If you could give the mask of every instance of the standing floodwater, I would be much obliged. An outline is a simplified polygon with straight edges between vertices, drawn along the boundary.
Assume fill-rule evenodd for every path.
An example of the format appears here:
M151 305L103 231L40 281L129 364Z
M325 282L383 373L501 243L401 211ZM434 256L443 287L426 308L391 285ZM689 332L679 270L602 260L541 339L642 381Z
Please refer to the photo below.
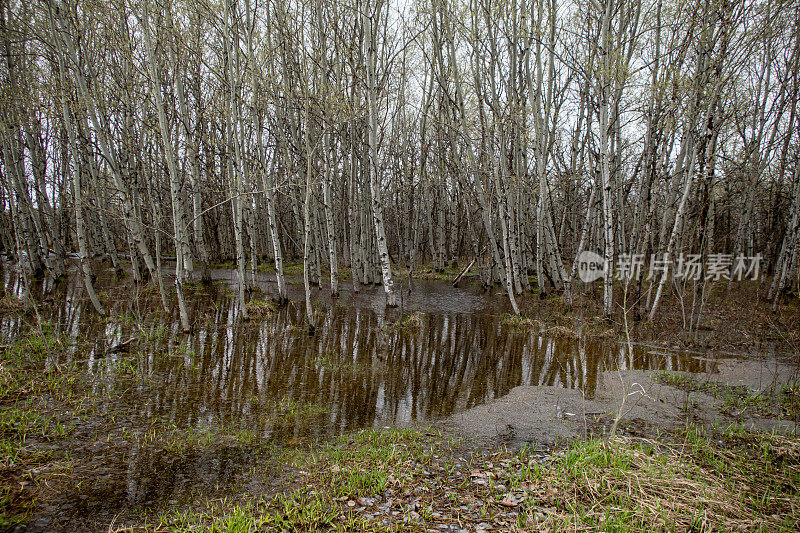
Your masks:
M330 436L361 428L430 422L501 397L517 385L541 385L581 389L591 398L601 371L629 367L620 344L610 341L550 337L530 328L518 328L506 320L504 299L469 288L456 289L443 282L416 282L413 291L403 288L402 308L386 315L380 288L366 289L331 301L322 290L314 303L316 335L308 336L302 300L294 298L287 306L242 320L237 317L236 299L225 281L230 271L214 271L217 283L196 286L190 301L194 326L191 335L181 333L177 318L147 318L159 303L152 287L116 304L107 320L94 318L75 280L49 292L40 310L53 328L67 338L68 350L47 365L77 364L93 377L98 394L107 389L126 389L143 424L156 419L178 428L201 429L234 426L275 442ZM637 349L632 363L636 369L666 369L706 372L710 363L701 357ZM4 316L0 321L3 343L13 342L21 324L15 316ZM6 291L15 291L14 277L6 275ZM269 279L265 275L260 284L269 291Z

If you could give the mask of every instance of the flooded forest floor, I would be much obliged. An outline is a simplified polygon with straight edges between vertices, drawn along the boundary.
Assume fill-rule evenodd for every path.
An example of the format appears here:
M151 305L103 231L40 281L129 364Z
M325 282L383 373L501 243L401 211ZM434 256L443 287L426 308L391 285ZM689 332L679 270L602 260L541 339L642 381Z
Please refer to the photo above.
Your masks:
M522 317L514 317L500 288L484 291L473 277L452 288L445 274L421 270L411 285L400 273L401 306L386 310L381 286L354 288L344 280L341 297L331 299L327 285L313 291L315 334L309 337L301 281L291 278L288 305L273 305L274 277L261 271L249 296L250 320L241 320L234 295L236 273L224 268L209 270L211 281L188 287L192 333L181 333L173 301L164 312L157 286L137 284L107 269L98 273L97 288L110 316L94 315L75 272L58 284L49 279L32 284L28 301L13 265L4 263L0 315L0 532L77 531L574 531L709 530L792 531L800 530L800 325L800 302L789 298L774 314L762 300L758 282L711 287L699 318L691 312L693 292L669 296L652 324L636 309L646 294L632 287L612 320L600 318L601 287L581 287L570 310L557 295L521 297Z

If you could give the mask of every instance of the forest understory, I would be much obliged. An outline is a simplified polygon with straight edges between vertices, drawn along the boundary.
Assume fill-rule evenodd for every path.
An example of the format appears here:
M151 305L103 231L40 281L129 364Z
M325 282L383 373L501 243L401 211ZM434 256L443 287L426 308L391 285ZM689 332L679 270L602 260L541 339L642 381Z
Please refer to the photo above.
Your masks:
M798 408L800 349L800 0L0 0L0 531L552 531L800 531Z
M141 414L142 406L186 378L147 364L148 357L184 360L178 365L190 374L206 363L201 348L180 332L178 313L164 313L157 287L140 286L97 265L113 282L98 276L98 296L110 312L107 317L85 316L91 324L74 342L58 315L65 310L58 286L39 286L28 303L7 291L2 299L2 327L16 339L0 347L0 431L2 435L0 525L3 531L484 531L699 530L794 531L800 523L797 501L800 482L800 386L798 382L798 300L789 298L773 314L770 302L759 303L757 282L711 293L698 331L686 332L678 298L667 296L658 322L649 323L619 309L612 321L602 315L602 285L576 290L574 306L568 309L559 297L522 296L520 317L511 313L500 288L485 292L477 278L465 278L461 290L450 286L451 273L423 267L420 275L445 279L418 282L409 294L437 287L497 301L495 323L511 336L561 339L555 342L609 342L625 347L626 328L632 345L663 348L736 364L689 371L602 367L608 383L593 393L589 417L569 405L568 389L554 388L566 416L544 406L541 421L556 432L520 438L522 425L537 416L528 407L518 419L503 403L522 394L535 394L553 387L517 387L510 395L430 423L350 430L341 435L315 437L296 430L272 439L247 418L185 423L166 414ZM219 279L186 287L192 315L214 314L220 300L235 305L234 271ZM427 336L427 314L409 299L404 307L387 313L383 329L397 333L387 339L385 351L412 335ZM286 396L270 411L274 424L316 418L327 408L312 400ZM265 281L250 296L252 314L240 325L253 329L283 312L274 302L274 281ZM675 413L674 421L658 411L652 416L618 406L634 380ZM317 379L362 378L375 372L335 358L332 351L328 359L312 361ZM472 412L493 407L508 415L497 432L479 432L462 423ZM290 321L278 323L290 338L309 339L304 312L300 308ZM298 273L288 277L295 292L286 307L302 306L303 294ZM320 288L315 312L340 306ZM130 326L103 344L102 332L123 322ZM765 373L764 383L738 380L741 374ZM87 366L86 358L107 361L104 371ZM90 306L78 282L75 302ZM269 407L252 396L252 409L269 411ZM361 289L382 301L381 287ZM344 307L361 305L344 291ZM499 425L479 415L479 428ZM574 435L559 433L558 427L574 428ZM519 438L507 435L513 422ZM619 427L608 432L620 413ZM624 386L614 388L618 373Z

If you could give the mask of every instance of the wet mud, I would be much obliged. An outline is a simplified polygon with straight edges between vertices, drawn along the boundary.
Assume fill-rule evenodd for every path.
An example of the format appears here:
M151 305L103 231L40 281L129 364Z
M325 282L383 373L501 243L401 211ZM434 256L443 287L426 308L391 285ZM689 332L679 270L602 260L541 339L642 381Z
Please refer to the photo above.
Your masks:
M157 289L120 284L109 271L98 277L98 290L112 305L108 319L94 317L75 273L64 283L43 282L33 288L39 313L64 344L41 362L43 373L70 367L81 376L93 410L73 419L69 436L57 442L31 440L28 445L46 450L53 459L39 471L21 468L3 473L13 479L29 476L28 489L38 503L30 521L5 528L9 531L71 531L100 529L122 515L150 514L166 506L191 505L197 495L234 494L246 485L249 493L268 493L280 487L282 474L251 474L288 449L365 428L434 424L490 442L551 443L606 429L624 388L638 382L647 393L625 419L653 425L676 423L687 415L670 387L652 382L651 372L666 371L734 379L750 379L756 374L715 355L636 345L631 354L614 339L554 335L508 322L506 299L466 285L457 289L444 282L423 281L397 286L402 292L400 309L386 310L381 286L364 288L357 293L346 287L336 300L320 289L313 298L316 335L308 336L301 286L290 284L290 304L243 321L231 288L236 274L228 270L212 270L213 283L192 285L188 290L193 332L182 334L176 315L162 313ZM0 344L11 345L27 332L32 318L5 311L0 317ZM268 302L275 289L272 276L259 274L256 297ZM5 293L18 294L22 289L13 270L5 266Z

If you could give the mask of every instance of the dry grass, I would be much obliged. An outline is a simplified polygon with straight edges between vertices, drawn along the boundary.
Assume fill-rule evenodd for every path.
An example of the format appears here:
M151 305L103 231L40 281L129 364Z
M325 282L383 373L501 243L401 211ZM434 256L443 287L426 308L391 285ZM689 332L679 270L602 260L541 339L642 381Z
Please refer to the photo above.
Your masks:
M692 427L666 441L627 438L581 441L551 454L524 449L518 452L503 450L463 453L461 446L435 435L406 430L364 431L295 458L300 480L272 498L245 498L228 506L213 506L202 513L161 516L160 526L188 532L201 526L222 532L235 525L247 530L370 531L494 530L499 531L796 531L800 525L797 488L800 481L800 438L733 432L711 437Z
M11 313L23 313L26 309L26 305L24 301L20 298L12 294L5 293L0 300L0 311Z
M273 304L267 301L254 299L246 303L248 316L252 319L259 319L264 318L272 314L276 310Z
M797 507L798 459L798 439L761 436L781 445L762 455L773 459L783 456L787 461L781 466L752 458L738 450L715 448L706 438L693 435L691 442L669 445L643 440L621 438L583 443L569 450L548 469L534 468L539 480L523 482L526 498L535 502L539 511L527 519L526 527L564 531L623 530L680 531L793 531L800 523L800 511Z
M416 331L423 327L423 314L419 312L415 312L404 316L398 321L391 323L387 322L385 327L388 328L397 330Z
M581 332L562 324L549 325L541 320L527 317L523 315L518 316L508 315L504 315L502 319L503 323L510 326L512 329L522 331L531 331L554 338L569 339L579 339L581 336Z

